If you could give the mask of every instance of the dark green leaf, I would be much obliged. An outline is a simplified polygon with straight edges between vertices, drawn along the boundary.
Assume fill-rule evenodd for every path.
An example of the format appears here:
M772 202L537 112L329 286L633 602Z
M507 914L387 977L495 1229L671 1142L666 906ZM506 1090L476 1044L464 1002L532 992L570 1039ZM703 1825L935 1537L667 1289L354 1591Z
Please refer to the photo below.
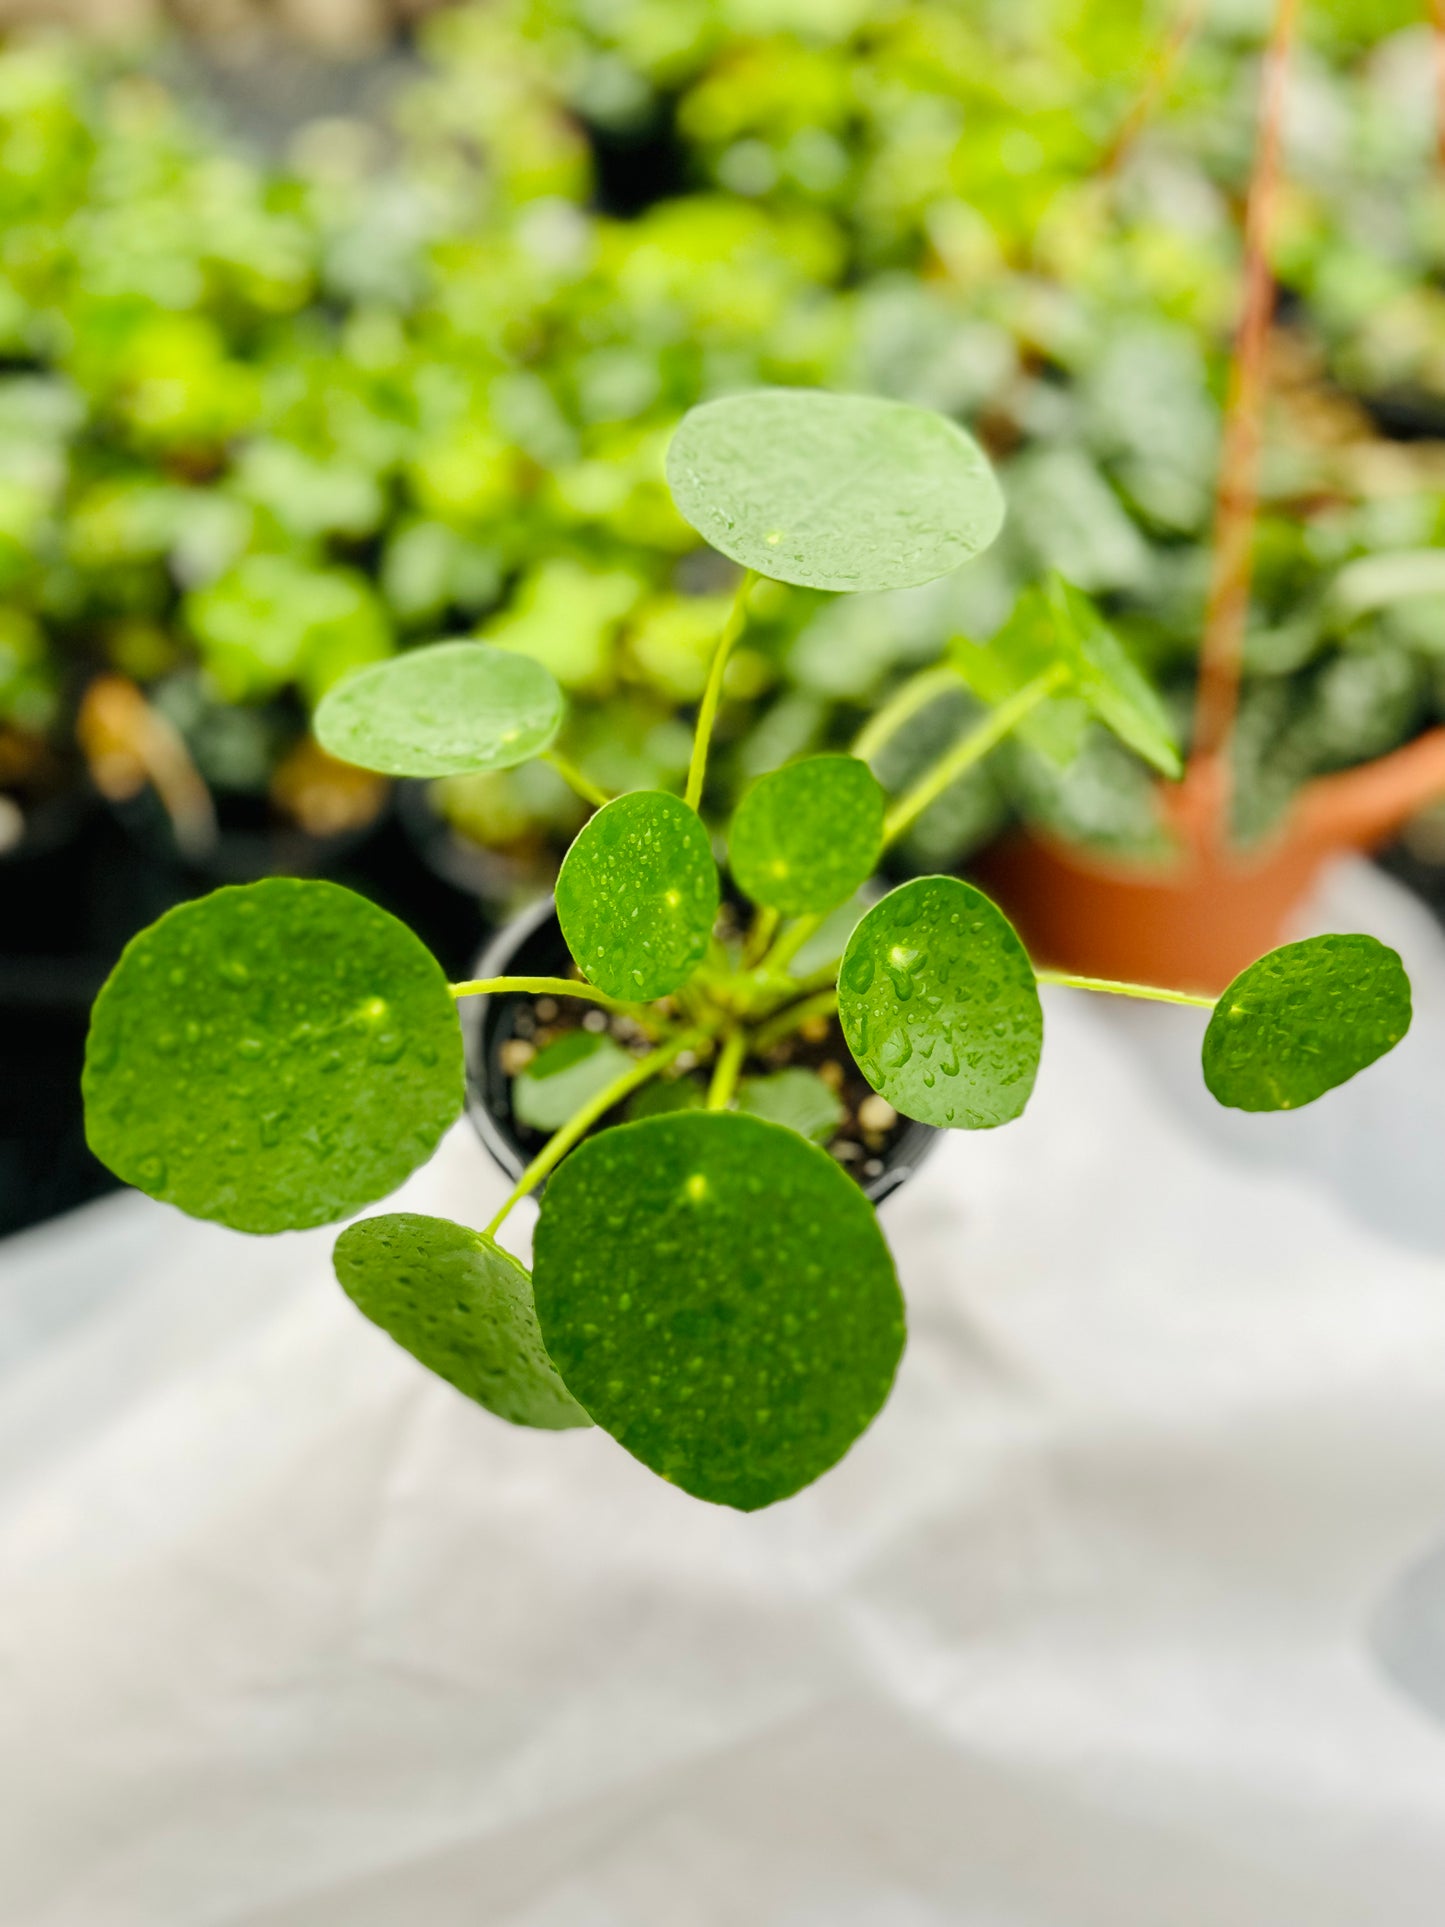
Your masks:
M737 810L730 833L729 859L736 884L752 901L791 916L823 912L851 896L872 873L882 847L885 798L881 786L863 761L846 755L828 755L797 762L763 776L747 790Z
M1216 1003L1203 1043L1204 1082L1220 1104L1253 1112L1296 1109L1342 1084L1392 1049L1408 1030L1412 1016L1410 983L1396 952L1366 935L1324 935L1284 946L1267 954L1239 975Z
M342 761L388 774L415 777L437 777L508 769L540 754L552 742L563 716L564 700L551 671L529 657L479 643L460 641L436 644L358 672L328 692L315 714L315 733L323 748Z
M361 897L328 882L272 879L216 893L173 910L130 942L100 994L92 1015L84 1076L87 1137L94 1152L122 1179L189 1212L248 1232L267 1233L336 1221L390 1192L427 1159L463 1105L461 1030L445 977L430 954L405 926Z
M704 955L718 911L719 880L704 826L694 811L673 795L647 791L620 796L595 813L576 838L561 868L555 892L559 919L568 948L587 979L606 993L620 999L647 1001L662 997L686 981Z
M667 479L680 512L705 540L744 566L777 580L832 591L880 590L920 584L945 573L993 543L1003 522L1003 500L986 458L970 437L941 415L888 400L810 390L772 389L723 398L690 410L674 436L667 455Z
M868 1425L888 1395L904 1342L904 1314L891 1257L864 1195L829 1157L790 1130L738 1113L690 1112L625 1125L587 1140L553 1173L535 1234L535 1302L547 1350L574 1396L629 1451L660 1475L700 1498L750 1511L789 1496L833 1466Z
M790 1128L815 1143L826 1147L846 1114L839 1097L817 1073L802 1067L789 1067L774 1073L743 1079L738 1088L737 1109Z
M1033 1089L1042 1046L1042 1015L1033 968L1013 928L987 896L958 879L934 875L903 884L875 905L859 923L847 945L839 975L839 1014L849 1047L870 1084L902 1114L939 1127L991 1128L1020 1116Z
M518 1119L533 1129L551 1133L564 1125L585 1102L597 1095L632 1066L634 1059L608 1035L580 1029L566 1033L544 1048L515 1079L512 1086L512 1107Z
M366 1218L341 1233L332 1258L337 1279L359 1309L427 1368L502 1419L542 1429L567 1429L591 1424L566 1389L546 1353L537 1324L529 1273L490 1238L446 1220L411 1213Z

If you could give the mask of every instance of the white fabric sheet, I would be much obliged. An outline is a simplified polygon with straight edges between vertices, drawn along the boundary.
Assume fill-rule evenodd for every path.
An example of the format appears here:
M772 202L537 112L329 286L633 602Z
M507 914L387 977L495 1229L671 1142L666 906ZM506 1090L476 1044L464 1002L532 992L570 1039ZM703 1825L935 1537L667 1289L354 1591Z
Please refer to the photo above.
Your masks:
M504 1427L425 1374L355 1313L329 1278L330 1233L249 1242L129 1195L0 1248L0 1919L13 1927L1009 1927L1437 1927L1445 1907L1445 1731L1418 1702L1445 1650L1445 1425L1445 944L1404 896L1359 867L1335 878L1316 925L1375 929L1402 947L1418 983L1416 1029L1395 1056L1308 1114L1257 1120L1216 1112L1197 1087L1197 1014L1050 994L1044 1075L1027 1118L1003 1132L951 1139L884 1215L910 1301L911 1339L894 1400L845 1464L808 1493L751 1518L696 1504L651 1478L599 1432L536 1436ZM465 1128L400 1202L483 1223L500 1186Z

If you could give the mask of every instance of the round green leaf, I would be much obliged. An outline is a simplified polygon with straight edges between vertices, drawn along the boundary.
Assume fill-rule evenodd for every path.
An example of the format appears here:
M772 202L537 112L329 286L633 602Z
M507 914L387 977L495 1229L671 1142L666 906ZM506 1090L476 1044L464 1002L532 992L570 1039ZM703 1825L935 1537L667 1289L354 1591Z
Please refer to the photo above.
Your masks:
M515 1078L512 1085L512 1108L517 1118L531 1129L548 1133L558 1130L586 1103L632 1067L635 1061L610 1035L580 1029L567 1032L545 1047Z
M944 416L905 404L871 397L779 388L731 396L696 407L684 418L669 447L666 463L668 484L681 515L715 548L761 575L793 584L833 591L883 590L921 584L949 571L993 543L1003 523L1003 499L987 460L975 442Z
M422 648L356 673L329 691L317 709L313 728L322 747L342 761L387 774L423 778L502 770L539 755L552 741L562 720L564 699L550 671L531 657L479 643L456 640Z
M96 1001L91 1020L83 1081L88 1143L121 1179L192 1214L250 1232L269 1233L332 1222L389 1193L428 1158L463 1106L463 1060L460 1028L446 979L429 952L401 922L350 891L326 882L272 879L220 891L172 910L130 942Z
M882 848L885 793L865 763L847 755L827 755L796 762L761 777L744 794L730 831L729 860L736 884L752 901L790 915L820 913L847 899L871 875Z
M1253 1112L1295 1109L1345 1082L1393 1048L1409 1029L1412 1013L1410 984L1397 953L1368 935L1323 935L1275 949L1242 972L1218 1000L1206 1031L1202 1056L1205 1085L1222 1105Z
M706 831L697 814L680 799L661 792L641 791L618 797L595 813L578 835L563 862L555 893L558 916L570 952L589 981L609 995L634 1002L661 998L687 980L705 953L719 907L719 882Z
M742 1080L737 1091L737 1109L790 1128L816 1144L826 1146L845 1117L845 1108L834 1090L816 1073L803 1067L789 1067L776 1072Z
M339 1283L363 1314L433 1372L496 1415L515 1424L551 1430L587 1426L591 1421L568 1393L546 1353L536 1319L530 1275L515 1259L484 1235L444 1219L412 1214L395 1214L365 1219L343 1231L334 1248L333 1265Z
M626 1449L660 1475L698 1497L749 1511L774 1503L810 1483L841 1458L881 1408L891 1386L904 1341L904 1311L890 1254L864 1195L828 1156L790 1130L738 1113L682 1112L622 1126L583 1142L550 1178L533 1242L537 1314L547 1349L573 1396Z
M1033 1089L1042 1047L1042 1014L1033 967L1013 928L989 898L959 879L932 875L903 884L875 905L855 928L839 970L839 1013L847 1043L868 1082L902 1114L935 1126L973 1129L998 1127L1021 1114Z

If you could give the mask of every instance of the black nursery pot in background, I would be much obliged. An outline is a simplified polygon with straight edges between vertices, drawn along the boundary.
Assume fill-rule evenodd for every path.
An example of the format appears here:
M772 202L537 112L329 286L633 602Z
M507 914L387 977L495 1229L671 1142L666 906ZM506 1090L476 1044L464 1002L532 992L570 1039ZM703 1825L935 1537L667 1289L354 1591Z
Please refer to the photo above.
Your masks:
M469 997L459 1006L466 1050L468 1112L480 1139L501 1170L512 1180L520 1176L534 1152L523 1148L511 1105L511 1078L502 1066L503 1047L514 1038L516 1013L533 1000L521 994ZM562 935L552 899L544 897L507 925L483 951L472 972L479 979L516 975L561 977L571 974L573 962ZM902 1118L878 1158L883 1168L870 1177L857 1174L861 1189L876 1206L910 1180L940 1135L932 1127Z

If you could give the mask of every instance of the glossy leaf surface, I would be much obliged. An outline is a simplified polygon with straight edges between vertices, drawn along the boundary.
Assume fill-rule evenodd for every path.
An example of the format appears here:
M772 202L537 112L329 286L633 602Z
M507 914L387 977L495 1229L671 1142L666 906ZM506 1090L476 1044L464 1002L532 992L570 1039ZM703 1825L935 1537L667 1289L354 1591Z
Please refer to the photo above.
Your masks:
M720 884L705 829L695 812L676 796L645 790L618 797L595 813L579 833L562 865L555 892L559 920L571 954L589 981L614 998L647 1001L666 995L686 980L704 955L717 914Z
M749 1511L784 1499L832 1467L866 1428L887 1398L904 1342L904 1311L890 1254L866 1198L830 1158L791 1130L739 1113L684 1112L620 1127L587 1140L553 1173L535 1234L535 1294L543 1341L569 1388L595 1419L644 1464L697 1497Z
M548 748L563 718L564 698L550 670L530 657L480 643L455 641L418 649L355 674L329 691L316 712L315 733L323 748L342 761L391 775L424 778L487 772L514 767Z
M217 892L171 911L130 942L93 1007L83 1082L88 1142L121 1179L190 1213L249 1232L268 1233L336 1221L387 1194L428 1158L463 1106L461 1031L445 977L425 946L398 920L351 892L327 882L273 879Z
M937 876L916 879L895 889L865 915L850 938L839 972L839 1017L850 1049L869 1083L902 1114L939 1127L992 1128L1020 1115L1033 1089L1042 1047L1042 1013L1033 968L1013 928L989 898L956 878Z
M745 793L734 818L729 838L729 860L736 885L754 902L791 916L826 911L850 897L871 875L882 848L885 794L865 762L847 755L827 755L792 763L759 778Z
M893 401L813 390L770 389L727 397L690 410L675 434L667 455L667 479L679 511L708 543L744 566L776 580L831 591L881 590L921 584L945 573L992 544L1003 523L1003 500L991 469L978 444L942 415Z
M1273 950L1239 975L1218 1000L1206 1031L1202 1054L1205 1083L1220 1104L1252 1112L1296 1109L1355 1076L1395 1046L1409 1029L1412 1013L1410 984L1397 953L1368 935L1322 935Z
M515 1424L556 1430L590 1425L590 1420L568 1393L546 1353L536 1321L529 1273L512 1257L484 1235L444 1219L412 1214L394 1214L365 1219L343 1231L333 1251L336 1278L359 1309L420 1363L496 1415Z

